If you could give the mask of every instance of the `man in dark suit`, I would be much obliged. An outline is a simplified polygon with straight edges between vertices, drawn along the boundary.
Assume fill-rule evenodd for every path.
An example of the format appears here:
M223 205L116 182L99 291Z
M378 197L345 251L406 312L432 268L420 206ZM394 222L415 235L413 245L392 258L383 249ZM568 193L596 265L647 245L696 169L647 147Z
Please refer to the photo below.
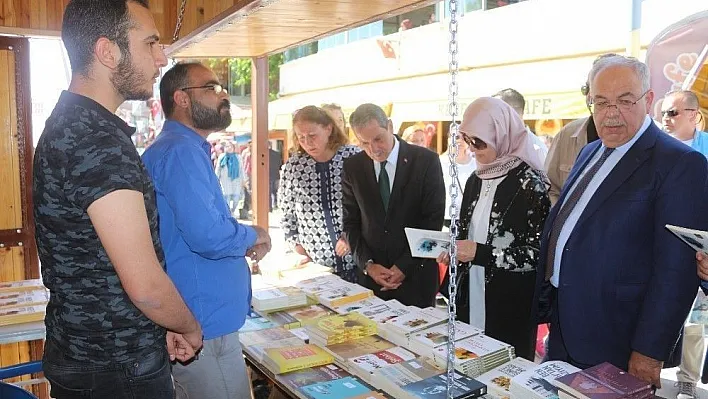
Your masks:
M444 215L445 193L442 171L437 154L425 148L410 145L394 136L391 122L381 108L372 104L362 104L350 116L350 124L364 151L345 160L342 188L343 228L360 271L359 280L362 285L371 289L382 299L396 299L405 304L423 307L432 306L439 286L438 267L434 259L412 258L403 228L408 227L441 231Z
M546 273L539 273L539 285L549 281L554 288L548 354L549 360L564 360L581 367L588 367L607 361L659 387L661 367L674 350L681 330L692 304L699 282L696 272L695 253L664 227L669 224L705 230L708 225L708 166L704 156L659 130L649 117L654 94L649 87L649 72L647 66L633 58L614 56L599 60L593 66L589 77L590 87L589 100L600 139L586 146L581 152L546 223L542 238L540 270L546 269Z

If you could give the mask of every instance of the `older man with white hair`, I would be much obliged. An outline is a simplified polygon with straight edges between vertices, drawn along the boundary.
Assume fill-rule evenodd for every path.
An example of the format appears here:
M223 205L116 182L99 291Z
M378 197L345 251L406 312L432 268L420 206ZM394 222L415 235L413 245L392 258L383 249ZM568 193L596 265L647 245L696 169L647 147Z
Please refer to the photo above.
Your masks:
M703 155L663 133L648 117L655 96L649 85L649 71L645 64L633 58L614 56L601 59L593 65L589 78L590 84L589 101L600 140L587 145L581 152L555 206L548 217L542 238L541 263L547 273L538 272L539 286L550 283L550 303L543 301L541 308L551 320L548 354L549 360L564 360L582 368L609 362L659 387L661 367L671 356L699 285L694 252L664 227L669 224L704 230L708 225L708 163Z

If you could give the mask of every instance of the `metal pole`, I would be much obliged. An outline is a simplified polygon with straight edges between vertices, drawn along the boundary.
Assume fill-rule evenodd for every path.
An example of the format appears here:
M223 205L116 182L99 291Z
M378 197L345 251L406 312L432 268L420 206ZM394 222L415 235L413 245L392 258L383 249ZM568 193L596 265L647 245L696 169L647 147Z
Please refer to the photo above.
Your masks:
M642 15L642 0L629 0L631 9L630 34L626 50L626 54L633 57L638 58L640 53L641 47L640 35Z

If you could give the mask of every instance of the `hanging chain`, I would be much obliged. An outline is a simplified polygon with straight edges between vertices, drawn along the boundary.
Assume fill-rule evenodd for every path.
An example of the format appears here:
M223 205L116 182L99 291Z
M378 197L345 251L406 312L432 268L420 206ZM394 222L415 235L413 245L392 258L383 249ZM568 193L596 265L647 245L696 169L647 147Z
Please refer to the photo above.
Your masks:
M180 31L183 23L186 5L187 0L182 0L176 24L172 42L176 42L179 38Z
M450 162L449 172L451 179L449 190L451 201L449 210L450 214L450 236L451 244L449 250L449 288L448 315L447 370L447 397L451 399L455 396L453 390L454 384L455 342L455 330L457 283L457 247L456 242L458 231L458 209L456 201L461 189L458 185L458 176L457 157L458 151L457 140L459 133L459 124L457 120L459 112L457 75L459 70L458 59L458 44L457 40L458 20L457 0L448 0L450 14L449 31L450 35L449 48L449 96L448 111L451 117L448 141L448 154Z

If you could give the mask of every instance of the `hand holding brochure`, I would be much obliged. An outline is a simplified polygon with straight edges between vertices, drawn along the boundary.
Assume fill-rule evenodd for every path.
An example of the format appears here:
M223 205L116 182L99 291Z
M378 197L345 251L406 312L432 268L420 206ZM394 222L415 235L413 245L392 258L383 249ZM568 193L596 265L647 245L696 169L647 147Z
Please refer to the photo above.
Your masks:
M667 224L665 227L688 245L698 252L708 253L708 232L704 231L685 228Z
M448 252L450 245L450 237L449 233L440 231L426 230L411 228L405 228L404 230L406 234L412 256L420 258L430 258L435 259L443 252Z

